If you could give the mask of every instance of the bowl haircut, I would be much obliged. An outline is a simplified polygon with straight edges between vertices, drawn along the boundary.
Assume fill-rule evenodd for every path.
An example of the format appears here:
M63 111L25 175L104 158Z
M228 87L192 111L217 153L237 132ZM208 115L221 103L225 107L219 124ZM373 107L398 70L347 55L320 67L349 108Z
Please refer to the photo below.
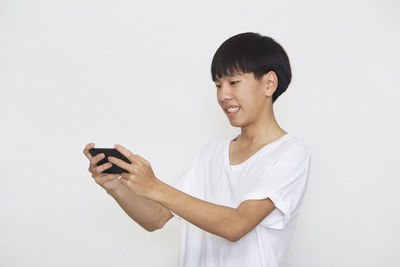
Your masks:
M274 71L278 78L278 86L272 97L272 104L283 93L287 90L292 78L291 69L289 59L285 51L282 46L270 37L261 35L262 34L251 32L246 32L231 37L222 43L213 56L211 67L211 75L214 82L224 76L228 76L236 72L247 73L253 73L256 80L259 81L263 75L270 71Z

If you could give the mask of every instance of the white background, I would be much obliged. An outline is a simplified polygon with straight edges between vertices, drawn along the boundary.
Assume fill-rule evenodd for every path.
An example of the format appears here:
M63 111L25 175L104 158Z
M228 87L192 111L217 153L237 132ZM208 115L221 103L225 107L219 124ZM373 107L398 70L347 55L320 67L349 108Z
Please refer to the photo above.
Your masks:
M195 153L212 138L240 134L240 128L233 128L217 104L215 86L211 79L210 68L212 56L224 40L241 32L252 31L271 36L284 47L291 60L293 79L287 91L274 103L276 118L282 128L305 141L312 152L312 165L308 189L292 242L286 267L399 266L400 226L399 163L400 158L399 89L400 5L396 1L91 1L8 1L0 0L0 135L0 266L177 266L180 222L174 218L161 230L151 233L144 230L128 217L113 199L91 177L88 171L89 162L81 151L88 142L95 142L97 147L110 147L118 143L149 160L157 177L170 184L187 168Z

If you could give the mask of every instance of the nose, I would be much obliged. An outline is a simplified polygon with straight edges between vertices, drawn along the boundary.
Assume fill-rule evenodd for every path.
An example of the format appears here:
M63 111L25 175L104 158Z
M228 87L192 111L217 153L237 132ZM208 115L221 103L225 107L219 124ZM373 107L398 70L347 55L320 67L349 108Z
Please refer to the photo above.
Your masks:
M221 84L219 88L217 88L217 97L219 101L223 102L223 101L232 99L232 92L230 86L222 84Z

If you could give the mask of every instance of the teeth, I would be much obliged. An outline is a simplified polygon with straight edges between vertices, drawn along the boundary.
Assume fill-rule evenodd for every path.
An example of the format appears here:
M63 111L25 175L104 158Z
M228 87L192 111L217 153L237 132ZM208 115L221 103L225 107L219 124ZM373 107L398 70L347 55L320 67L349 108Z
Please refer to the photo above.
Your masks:
M239 110L240 108L241 107L237 107L233 108L230 108L226 110L230 113L231 112L235 112Z

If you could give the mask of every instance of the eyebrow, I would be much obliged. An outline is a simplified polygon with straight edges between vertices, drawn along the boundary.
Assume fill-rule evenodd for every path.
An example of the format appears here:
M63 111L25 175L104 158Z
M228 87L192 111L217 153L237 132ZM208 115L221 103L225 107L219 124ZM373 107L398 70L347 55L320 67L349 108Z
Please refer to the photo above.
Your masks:
M234 73L226 75L226 76L230 77L237 76L244 76L242 74L238 72L234 72ZM216 78L215 81L220 81L220 80Z

